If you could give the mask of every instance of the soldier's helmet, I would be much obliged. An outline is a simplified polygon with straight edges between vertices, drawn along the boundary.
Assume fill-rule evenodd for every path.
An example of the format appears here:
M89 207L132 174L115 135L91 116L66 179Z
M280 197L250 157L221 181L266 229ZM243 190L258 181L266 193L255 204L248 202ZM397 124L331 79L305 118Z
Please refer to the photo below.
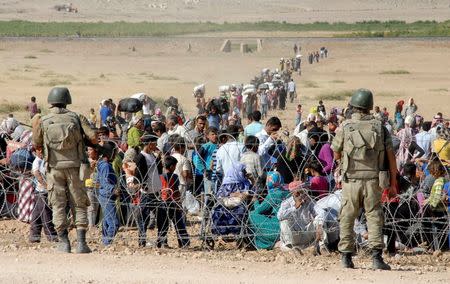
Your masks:
M60 104L67 105L72 103L71 96L69 90L65 87L55 87L49 92L48 99L48 104L52 105L56 104Z
M349 103L351 106L359 108L368 110L372 110L373 108L373 95L371 91L366 89L359 89L354 92L354 93L351 98Z

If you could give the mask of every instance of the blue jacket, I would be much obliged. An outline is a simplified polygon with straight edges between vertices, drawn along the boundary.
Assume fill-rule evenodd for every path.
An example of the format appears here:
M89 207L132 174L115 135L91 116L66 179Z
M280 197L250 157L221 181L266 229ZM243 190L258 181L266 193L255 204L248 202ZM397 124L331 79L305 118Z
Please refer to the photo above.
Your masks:
M116 189L117 182L117 178L112 166L111 163L107 162L103 160L100 160L97 165L97 181L99 185L99 195L106 198L115 199L114 192L115 187Z

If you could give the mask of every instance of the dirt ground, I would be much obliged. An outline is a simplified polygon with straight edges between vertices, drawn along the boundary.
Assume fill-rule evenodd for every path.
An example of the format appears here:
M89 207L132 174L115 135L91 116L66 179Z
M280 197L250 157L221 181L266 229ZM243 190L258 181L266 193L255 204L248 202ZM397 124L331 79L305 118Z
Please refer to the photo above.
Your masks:
M228 22L280 21L309 23L318 21L333 22L351 22L371 20L404 20L410 22L420 20L432 20L443 21L449 19L450 7L448 0L341 0L337 1L323 0L285 0L281 1L265 0L135 0L131 2L127 0L86 0L60 1L50 0L30 1L6 0L0 2L0 20L23 19L34 21L102 21L106 22L117 21L137 22L144 21L173 22L195 22L199 21ZM78 13L57 12L53 7L58 4L64 4L73 2L74 7L78 8Z
M221 247L213 251L202 251L194 241L193 247L187 250L173 249L137 248L136 231L119 232L114 244L106 249L99 244L99 239L93 232L89 232L89 243L94 252L90 255L64 254L55 253L53 245L43 240L43 243L32 245L25 242L29 227L21 222L2 220L0 224L0 266L2 270L0 277L0 283L172 283L343 283L447 283L450 276L450 252L437 256L427 255L404 255L386 259L394 270L389 272L376 271L370 270L371 260L367 255L361 254L354 258L357 269L351 271L340 268L339 255L325 253L320 256L313 256L311 250L306 250L301 253L289 253L277 251L243 251ZM169 239L169 245L175 243L175 239ZM71 232L71 240L75 239L74 232Z
M375 94L375 105L388 107L392 115L395 102L401 99L407 101L409 97L415 98L420 113L428 120L438 111L446 112L450 101L450 83L448 76L450 61L450 39L351 39L286 37L263 38L264 51L241 55L238 48L227 54L218 51L225 35L215 37L211 35L191 37L104 39L5 39L0 42L0 75L1 101L25 105L31 96L36 96L38 103L45 113L46 107L46 97L53 84L67 85L73 94L73 104L70 108L86 115L91 107L96 109L102 99L112 98L116 101L137 92L145 92L153 97L166 98L170 96L177 96L189 116L195 116L192 88L198 83L206 83L206 96L217 96L219 85L235 83L246 83L263 68L277 69L280 57L293 57L293 43L299 44L304 55L325 45L330 52L328 58L311 65L303 59L303 76L294 75L299 92L298 102L304 106L305 116L310 106L316 106L320 95L363 87L371 89ZM292 129L294 104L289 104L286 112L274 113L282 118L288 128ZM253 34L252 39L245 34L234 33L229 36L236 45L241 42L254 43L259 34ZM336 101L325 100L326 107L346 105L346 99ZM381 74L400 70L408 74ZM189 42L193 48L191 52L186 52ZM27 118L25 113L16 116Z

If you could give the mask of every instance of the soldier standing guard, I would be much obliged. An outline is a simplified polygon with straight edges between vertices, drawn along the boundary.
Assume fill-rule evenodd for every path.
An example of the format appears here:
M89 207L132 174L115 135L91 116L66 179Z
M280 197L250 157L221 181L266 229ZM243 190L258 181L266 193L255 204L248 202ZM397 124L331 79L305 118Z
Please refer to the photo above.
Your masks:
M70 253L71 249L68 233L69 222L67 218L66 208L68 204L74 216L77 233L77 253L91 253L90 249L86 243L86 232L88 224L87 215L87 208L89 204L87 193L83 189L80 174L82 166L82 162L86 160L85 145L85 140L93 144L97 143L96 133L89 127L86 119L66 109L67 105L72 103L70 92L67 88L55 87L50 92L48 96L48 102L51 106L50 114L44 116L33 125L33 143L35 147L44 151L44 158L48 165L46 177L47 181L49 202L53 212L53 221L60 241L58 251Z
M391 137L389 133L379 120L375 119L370 113L373 108L373 95L371 91L364 89L358 89L351 98L350 103L352 110L351 119L345 120L336 133L332 146L336 160L340 160L343 179L342 204L340 215L340 235L339 250L342 254L342 264L344 268L354 268L351 255L355 252L354 223L362 207L364 208L367 221L369 237L369 246L372 251L373 269L390 270L390 266L383 261L382 250L384 246L382 231L384 218L381 203L382 190L379 185L379 171L389 169L390 175L390 195L395 194L397 186L396 177L397 172Z

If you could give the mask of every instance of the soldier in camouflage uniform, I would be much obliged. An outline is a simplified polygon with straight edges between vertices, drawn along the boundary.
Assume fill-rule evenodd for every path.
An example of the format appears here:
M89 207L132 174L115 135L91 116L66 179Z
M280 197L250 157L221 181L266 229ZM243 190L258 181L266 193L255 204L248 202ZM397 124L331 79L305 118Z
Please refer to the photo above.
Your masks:
M373 108L373 95L370 90L360 89L355 92L350 101L352 112L351 119L344 121L336 133L332 146L336 160L340 160L343 179L342 203L340 215L340 237L339 250L342 254L342 263L344 268L353 268L352 255L355 250L355 242L353 229L355 220L359 214L361 208L365 209L369 235L369 245L372 251L373 265L374 269L390 270L390 266L383 261L382 250L384 246L382 233L383 221L383 213L381 203L382 190L379 186L379 171L389 169L390 175L390 194L395 194L397 186L396 181L397 172L394 153L392 147L392 141L389 133L379 120L375 119L370 113Z
M92 252L86 244L87 216L87 209L89 202L86 191L83 190L80 172L82 161L86 159L84 140L93 144L97 143L96 134L90 127L86 119L66 109L67 105L72 103L69 89L57 87L51 90L48 97L48 102L51 106L50 113L33 122L33 143L36 148L43 149L45 161L47 162L47 181L50 205L53 211L53 221L60 240L58 250L67 253L71 252L70 242L68 236L68 229L69 223L66 210L68 204L74 216L77 233L77 253L87 253Z

